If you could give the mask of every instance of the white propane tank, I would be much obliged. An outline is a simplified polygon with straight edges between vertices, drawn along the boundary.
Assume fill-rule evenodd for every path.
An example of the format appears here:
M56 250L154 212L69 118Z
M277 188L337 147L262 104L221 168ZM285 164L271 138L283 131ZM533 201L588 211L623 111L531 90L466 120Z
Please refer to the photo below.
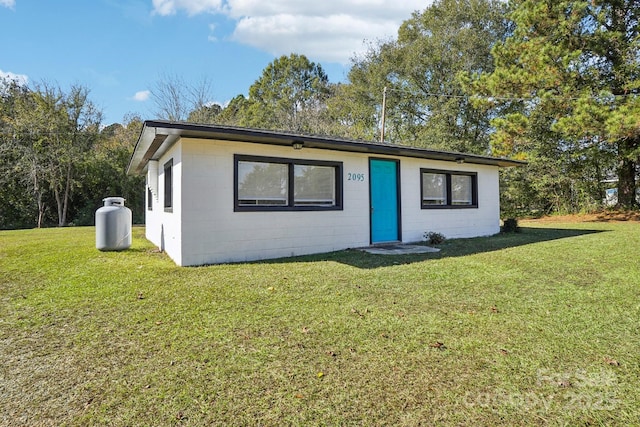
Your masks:
M104 206L97 210L95 216L96 238L96 248L102 251L116 251L128 249L131 245L132 239L131 233L132 223L132 213L130 209L124 206L125 199L121 197L108 197L103 199Z

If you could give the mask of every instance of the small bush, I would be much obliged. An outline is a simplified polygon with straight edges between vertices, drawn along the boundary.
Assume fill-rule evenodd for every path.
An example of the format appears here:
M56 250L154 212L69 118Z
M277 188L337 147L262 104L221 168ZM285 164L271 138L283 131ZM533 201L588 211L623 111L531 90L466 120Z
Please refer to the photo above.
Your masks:
M514 218L508 218L503 221L503 223L502 232L506 233L515 232L519 232L518 220Z
M424 232L423 236L428 244L431 244L436 245L442 243L446 240L446 238L443 234L436 232Z

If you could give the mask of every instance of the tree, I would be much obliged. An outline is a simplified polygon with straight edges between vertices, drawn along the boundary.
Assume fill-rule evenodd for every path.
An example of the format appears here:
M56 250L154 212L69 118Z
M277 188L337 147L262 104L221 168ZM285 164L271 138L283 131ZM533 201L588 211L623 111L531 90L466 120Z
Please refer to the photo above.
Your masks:
M193 123L201 123L205 124L216 123L219 116L223 109L218 103L213 103L208 105L202 105L189 113L186 121Z
M50 181L56 201L58 212L58 226L65 226L67 222L67 217L69 206L69 201L73 187L79 185L75 173L78 165L86 159L98 138L102 118L102 114L88 98L89 92L87 88L73 85L63 103L65 110L67 122L60 130L59 167L54 169L58 174L52 174Z
M465 92L459 74L465 72L471 74L492 71L493 65L490 50L495 43L505 37L509 28L504 16L506 8L503 2L495 0L440 0L420 12L416 12L400 26L396 40L373 44L363 57L355 59L348 76L351 88L342 92L352 101L354 107L349 110L347 101L340 103L332 102L332 106L339 105L347 122L353 117L376 117L375 124L379 123L382 115L381 101L386 93L385 124L385 139L406 144L449 150L484 153L488 150L489 120L484 112L473 105ZM370 130L370 135L378 132L375 128Z
M51 202L56 205L57 223L60 227L66 225L70 199L73 191L80 184L76 173L78 167L85 159L97 137L102 115L88 99L88 90L80 86L73 86L67 95L58 88L46 83L39 83L32 89L24 87L20 89L12 88L3 105L3 129L7 137L3 138L3 146L2 153L4 166L32 196L33 203L37 208L36 226L40 227L44 224L46 211Z
M191 85L185 82L183 78L177 75L168 74L163 76L155 84L151 90L151 97L155 103L156 109L155 113L158 118L173 121L183 121L188 119L198 123L206 123L213 119L211 113L207 108L212 106L211 81L205 77L197 83Z
M335 135L354 139L371 140L379 139L379 129L382 95L383 88L386 84L386 72L381 72L382 54L383 45L369 44L367 52L361 57L353 59L351 68L348 74L348 83L334 86L332 95L327 102L327 113L329 120L333 125L331 133Z
M82 186L75 193L73 211L74 224L81 225L92 225L95 211L103 204L102 199L109 196L120 196L125 198L127 206L132 209L134 224L143 222L145 209L144 176L126 176L126 170L136 142L142 128L143 121L137 116L126 116L122 124L116 123L106 127L100 132L100 136L87 159L83 164L81 171L83 178Z
M241 125L298 132L314 132L319 126L318 118L322 115L329 92L328 78L321 66L310 61L304 55L292 54L288 56L281 56L268 65L264 70L260 78L249 88L249 99L241 121Z
M41 222L44 212L42 197L43 192L37 191L40 202L37 210L33 203L33 199L31 191L34 179L38 182L39 174L31 177L29 173L24 173L24 167L29 165L22 145L18 143L18 136L13 126L12 119L15 115L17 106L30 94L27 87L17 81L5 78L0 80L0 229L22 228L32 226L35 222Z
M60 175L62 168L58 160L62 157L60 128L66 126L63 109L61 107L62 96L55 88L43 83L36 91L26 90L14 99L12 113L4 118L11 133L11 139L5 143L15 155L9 166L12 172L18 176L21 183L32 195L37 208L37 218L36 223L39 228L43 225L45 213L48 206L47 196L52 184Z
M231 100L228 104L215 118L215 123L234 126L239 125L245 121L244 115L248 108L249 102L244 95L238 95Z
M538 157L541 152L539 142L541 133L555 142L555 151L564 159L563 168L570 171L572 163L591 164L597 171L590 180L602 180L613 159L618 178L618 202L621 207L630 208L637 206L635 198L637 169L640 158L640 45L639 21L640 3L632 0L546 1L517 0L511 18L516 25L513 35L494 47L495 71L481 75L473 87L480 93L491 97L500 117L493 121L496 131L491 143L497 154L516 155L529 159ZM594 182L592 191L600 197L601 187Z

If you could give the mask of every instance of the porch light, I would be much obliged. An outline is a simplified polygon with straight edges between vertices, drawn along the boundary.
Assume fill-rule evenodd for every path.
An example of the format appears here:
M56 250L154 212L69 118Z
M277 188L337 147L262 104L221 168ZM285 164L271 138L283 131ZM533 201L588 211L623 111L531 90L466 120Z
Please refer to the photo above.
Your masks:
M298 141L294 141L292 145L295 150L300 150L302 149L304 145L303 142Z

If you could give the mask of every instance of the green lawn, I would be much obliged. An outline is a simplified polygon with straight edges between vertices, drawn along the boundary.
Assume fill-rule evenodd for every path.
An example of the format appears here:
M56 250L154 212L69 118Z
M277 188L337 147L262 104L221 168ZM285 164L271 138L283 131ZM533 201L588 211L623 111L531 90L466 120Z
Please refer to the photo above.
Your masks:
M78 425L146 426L256 425L640 425L640 222L525 223L522 233L444 242L441 253L409 256L383 256L351 251L256 263L180 269L143 239L143 229L136 227L132 250L105 254L94 249L94 228L72 228L0 232L0 426Z

